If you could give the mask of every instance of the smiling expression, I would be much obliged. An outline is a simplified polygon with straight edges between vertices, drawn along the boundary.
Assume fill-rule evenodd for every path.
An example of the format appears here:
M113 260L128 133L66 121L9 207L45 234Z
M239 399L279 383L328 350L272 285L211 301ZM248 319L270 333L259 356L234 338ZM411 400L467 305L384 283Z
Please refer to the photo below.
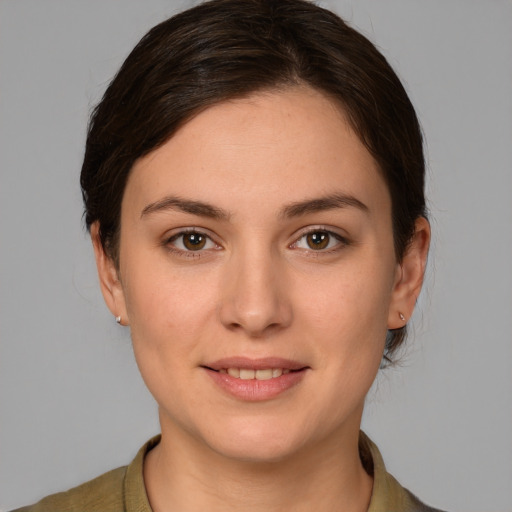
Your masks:
M357 436L365 397L381 362L387 330L398 311L400 269L394 253L389 192L376 163L349 124L341 108L317 91L299 87L257 94L212 106L189 121L166 143L134 164L122 201L119 269L109 269L120 278L103 287L110 307L130 327L136 359L145 382L159 404L163 436L202 446L225 456L249 460L278 459L344 435Z

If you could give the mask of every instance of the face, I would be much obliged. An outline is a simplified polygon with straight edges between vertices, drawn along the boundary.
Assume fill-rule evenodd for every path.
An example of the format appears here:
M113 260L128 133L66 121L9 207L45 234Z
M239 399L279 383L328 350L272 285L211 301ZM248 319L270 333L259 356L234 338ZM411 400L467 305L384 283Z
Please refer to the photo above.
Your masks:
M277 460L358 433L364 399L379 367L387 329L399 327L399 311L409 312L403 300L403 270L396 262L393 246L390 196L376 163L351 128L342 110L321 94L305 87L259 94L213 106L189 121L167 143L135 163L122 202L119 270L108 262L99 263L105 297L113 313L130 327L136 359L145 382L159 404L163 436L194 444L224 456L251 460Z

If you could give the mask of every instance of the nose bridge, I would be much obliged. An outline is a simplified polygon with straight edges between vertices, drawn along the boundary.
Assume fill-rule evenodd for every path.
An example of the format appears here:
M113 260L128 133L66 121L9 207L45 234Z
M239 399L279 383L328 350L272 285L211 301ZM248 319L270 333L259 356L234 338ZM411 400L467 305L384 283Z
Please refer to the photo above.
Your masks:
M292 317L291 304L284 285L285 277L278 252L272 250L272 246L254 242L234 251L225 269L223 292L221 299L220 310L221 321L227 328L244 330L249 336L257 337L262 336L271 331L276 331L289 325Z

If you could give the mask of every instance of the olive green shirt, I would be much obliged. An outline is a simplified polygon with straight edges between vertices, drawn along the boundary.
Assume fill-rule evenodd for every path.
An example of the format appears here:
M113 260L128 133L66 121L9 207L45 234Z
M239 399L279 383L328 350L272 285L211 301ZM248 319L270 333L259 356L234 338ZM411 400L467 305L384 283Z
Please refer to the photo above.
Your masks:
M143 477L143 463L145 455L160 441L160 435L149 441L141 448L133 461L128 465L108 472L92 480L72 489L46 497L34 505L18 509L12 512L152 512L146 492ZM368 512L440 512L421 503L416 497L403 487L387 472L381 455L377 447L365 434L361 432L359 446L362 461L368 473L373 475L374 480L371 500Z

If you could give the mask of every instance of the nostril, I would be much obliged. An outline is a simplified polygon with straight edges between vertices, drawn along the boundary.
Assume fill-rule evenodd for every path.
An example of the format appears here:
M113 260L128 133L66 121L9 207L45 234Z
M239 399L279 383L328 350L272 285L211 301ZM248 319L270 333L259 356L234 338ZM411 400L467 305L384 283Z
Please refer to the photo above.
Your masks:
M270 281L266 279L248 279L242 280L236 278L226 290L226 294L220 298L218 312L221 323L230 331L242 330L250 337L261 337L279 330L289 325L291 321L291 305L277 279Z
M277 322L274 322L269 324L247 323L243 324L241 323L233 322L227 327L233 331L243 331L248 337L253 338L263 338L268 336L279 331L283 328L283 325Z

